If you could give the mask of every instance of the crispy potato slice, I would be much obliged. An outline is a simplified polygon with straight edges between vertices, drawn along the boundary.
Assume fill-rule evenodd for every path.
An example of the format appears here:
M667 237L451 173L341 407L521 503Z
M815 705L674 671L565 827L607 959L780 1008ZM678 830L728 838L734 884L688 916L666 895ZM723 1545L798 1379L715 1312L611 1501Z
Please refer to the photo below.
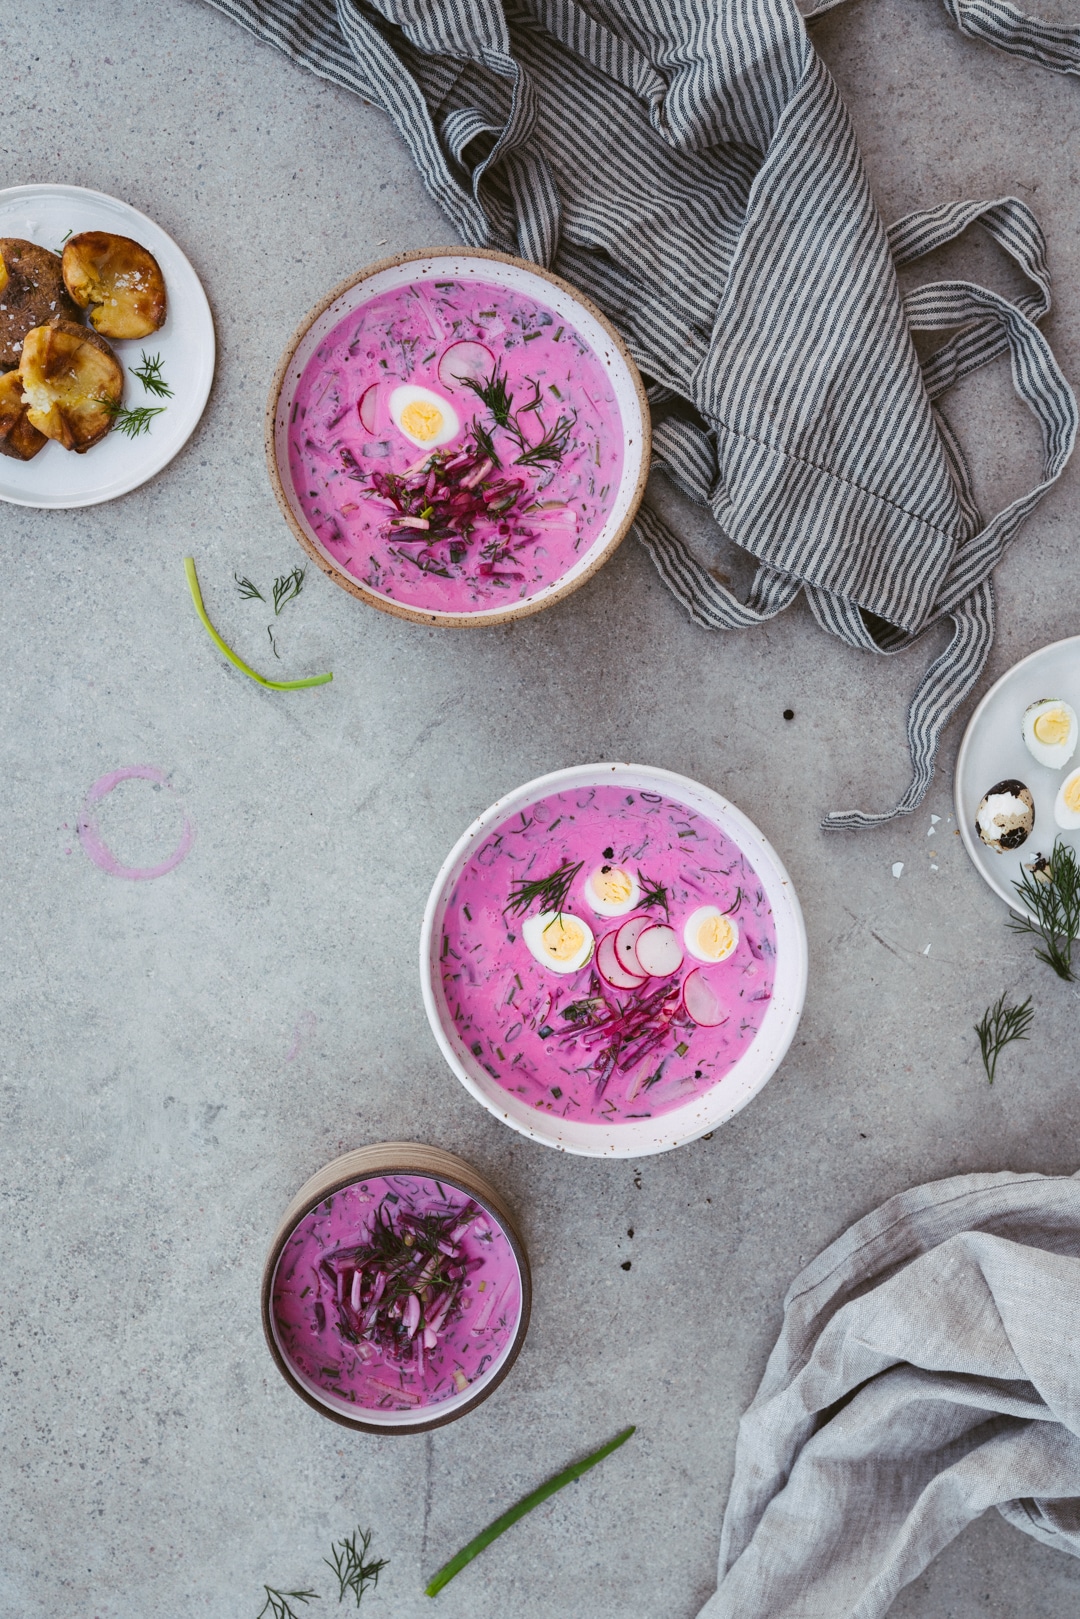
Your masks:
M0 238L0 255L4 268L0 281L0 373L19 365L24 338L32 328L49 323L53 318L77 319L78 311L66 292L59 256L27 240L16 238Z
M91 330L66 320L58 320L29 332L23 345L20 369L29 425L70 450L83 453L107 434L121 403L124 384L123 371L107 341Z
M149 251L130 238L101 231L88 231L72 237L64 247L62 261L63 279L70 296L82 308L90 308L89 323L103 336L116 339L133 339L147 336L161 327L166 317L166 287L160 267Z
M20 373L16 370L0 376L0 454L26 461L30 460L48 442L47 438L29 423L23 399L23 388Z

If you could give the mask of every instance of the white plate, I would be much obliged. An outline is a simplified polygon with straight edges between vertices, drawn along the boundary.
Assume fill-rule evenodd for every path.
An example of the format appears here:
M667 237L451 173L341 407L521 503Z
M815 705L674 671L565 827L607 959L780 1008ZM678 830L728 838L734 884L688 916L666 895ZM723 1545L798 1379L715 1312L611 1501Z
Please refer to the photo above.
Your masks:
M113 341L112 345L125 371L125 405L166 405L165 412L153 420L149 431L132 440L115 431L83 455L67 451L51 441L28 463L0 456L0 500L43 509L84 507L117 498L147 482L176 456L196 428L209 394L215 365L215 336L210 308L196 273L176 243L150 219L122 201L94 191L67 185L26 185L0 190L0 236L20 237L58 252L65 234L100 229L128 236L147 248L158 261L166 282L167 318L161 330L142 340ZM163 377L173 390L172 399L155 399L127 369L139 366L141 351L161 356Z
M608 1158L645 1156L666 1151L705 1135L741 1110L767 1083L788 1050L801 1016L807 981L807 939L801 911L791 880L770 844L744 813L710 788L661 768L610 762L569 768L535 779L498 800L469 827L445 860L427 903L420 944L421 987L429 1022L446 1060L468 1091L500 1120L536 1142L575 1154ZM727 1074L707 1092L656 1118L605 1124L576 1122L545 1114L503 1088L484 1069L461 1038L445 1001L439 964L442 927L448 900L475 844L494 826L552 793L613 782L636 791L657 791L696 810L731 838L753 865L771 903L777 942L777 969L772 998L757 1037Z
M1054 821L1053 806L1062 779L1080 763L1080 751L1059 771L1036 763L1022 739L1022 719L1027 706L1045 697L1062 698L1080 713L1080 636L1046 645L1008 670L983 697L967 726L958 755L954 790L956 819L968 854L993 891L1016 912L1025 912L1012 884L1022 878L1024 862L1031 862L1037 853L1049 854L1057 836L1080 850L1080 833L1063 831ZM1019 779L1031 790L1035 808L1034 828L1024 845L1000 854L983 843L975 829L978 804L989 789L1005 779Z

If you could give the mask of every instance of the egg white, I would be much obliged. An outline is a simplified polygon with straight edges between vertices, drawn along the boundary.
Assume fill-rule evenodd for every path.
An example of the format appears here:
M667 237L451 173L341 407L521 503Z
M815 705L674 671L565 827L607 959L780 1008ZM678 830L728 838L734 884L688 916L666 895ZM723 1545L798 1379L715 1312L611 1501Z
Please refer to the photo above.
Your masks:
M717 963L728 959L737 947L739 936L738 927L733 918L724 914L718 907L710 905L699 908L693 912L684 925L683 935L687 950L697 960L709 963ZM721 919L729 929L726 946L718 952L702 939L702 932L706 925L715 919Z
M388 411L397 430L411 443L419 448L432 450L455 439L460 431L460 423L456 410L448 401L430 389L414 384L404 384L393 389L388 400ZM403 419L410 407L415 405L425 406L438 413L440 419L439 424L429 437L412 430Z
M1080 803L1080 769L1073 769L1062 782L1055 801L1054 810L1055 821L1059 827L1068 830L1080 829L1080 809L1072 809L1066 801L1066 796L1071 788L1076 799Z
M604 916L616 916L628 914L635 908L640 897L640 883L634 874L607 861L604 866L599 867L590 872L584 883L585 896L592 909L598 914ZM617 872L629 881L629 893L625 899L618 900L607 898L597 892L594 882L605 874L605 870Z
M594 937L587 923L580 918L568 912L547 911L526 918L521 928L522 938L535 960L549 970L561 974L570 974L578 971L587 964L593 954ZM572 924L581 930L583 936L581 946L566 960L557 960L545 947L544 936L548 928L559 920L560 914L564 922Z
M1023 739L1029 751L1038 763L1052 769L1062 769L1072 757L1076 749L1079 730L1077 716L1071 705L1059 699L1043 699L1029 705L1023 717L1022 729ZM1055 745L1041 741L1035 733L1035 726L1040 716L1049 710L1061 710L1069 721L1066 740Z

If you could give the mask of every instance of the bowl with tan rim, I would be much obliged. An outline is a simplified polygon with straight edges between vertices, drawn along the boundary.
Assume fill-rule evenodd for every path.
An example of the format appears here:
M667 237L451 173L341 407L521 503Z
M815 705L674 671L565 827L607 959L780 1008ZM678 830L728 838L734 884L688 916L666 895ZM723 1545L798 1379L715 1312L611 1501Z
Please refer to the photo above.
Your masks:
M266 446L271 482L287 522L307 555L341 587L369 605L416 622L454 627L502 623L543 610L578 589L612 555L633 522L647 479L650 447L649 412L640 375L620 335L592 302L562 279L510 255L479 249L437 248L386 258L340 283L305 317L287 346L271 386L266 419Z
M506 1377L524 1342L530 1316L531 1284L528 1257L512 1214L498 1191L468 1163L443 1149L419 1143L390 1142L364 1147L339 1157L313 1175L291 1201L277 1227L262 1274L261 1320L270 1353L289 1386L317 1411L346 1427L376 1433L420 1432L450 1423L483 1402Z

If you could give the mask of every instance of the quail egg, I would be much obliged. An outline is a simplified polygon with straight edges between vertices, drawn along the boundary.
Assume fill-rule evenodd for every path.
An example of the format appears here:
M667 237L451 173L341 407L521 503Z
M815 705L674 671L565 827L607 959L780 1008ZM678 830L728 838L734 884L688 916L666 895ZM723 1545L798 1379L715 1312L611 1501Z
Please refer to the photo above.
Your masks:
M1078 724L1076 712L1066 701L1051 698L1039 700L1028 707L1023 718L1023 739L1030 753L1041 764L1053 769L1063 768L1075 752L1078 738Z
M540 964L557 973L566 974L574 973L586 965L593 953L594 939L589 926L579 918L567 912L546 911L527 918L521 927L522 938L533 956Z
M456 438L460 431L458 414L450 403L431 390L418 385L407 384L395 388L389 395L388 410L395 427L413 444L422 449L434 449Z
M615 916L627 914L635 908L640 896L640 884L636 876L626 869L611 863L606 863L591 871L584 884L586 898L594 911L603 916Z
M733 918L725 914L717 906L703 906L694 911L686 921L683 932L687 950L697 960L708 963L719 963L728 958L736 949L739 936L738 928Z
M976 818L976 827L980 840L998 852L1006 852L1022 845L1032 831L1035 815L1033 798L1026 785L1016 779L1007 779L993 786L980 801Z
M1054 810L1055 821L1059 827L1070 830L1080 828L1080 769L1075 769L1067 775L1061 784L1055 801Z

